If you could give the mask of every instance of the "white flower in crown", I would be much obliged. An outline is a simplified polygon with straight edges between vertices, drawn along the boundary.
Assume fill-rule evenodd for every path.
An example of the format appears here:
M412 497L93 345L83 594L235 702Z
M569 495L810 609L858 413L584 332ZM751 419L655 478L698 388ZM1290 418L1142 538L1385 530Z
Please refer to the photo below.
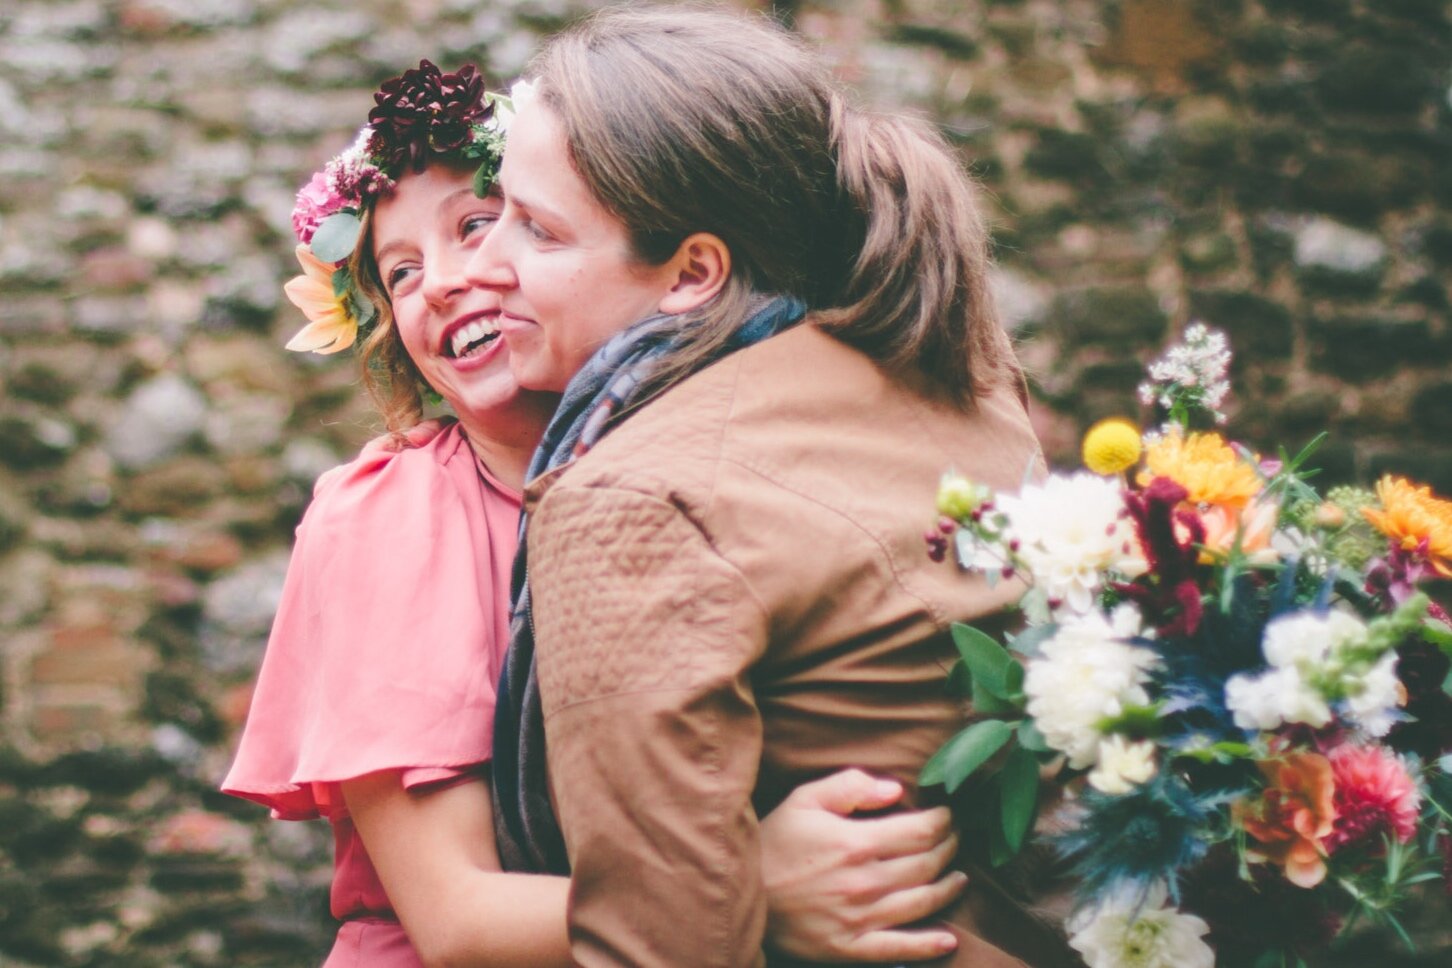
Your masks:
M522 108L537 95L535 82L521 79L515 82L511 87L507 98L495 97L494 102L494 110L489 125L501 135L507 136L514 119Z
M1052 475L1039 484L1029 484L1016 495L1000 495L996 506L1008 518L1007 539L1016 542L1015 552L1028 564L1034 583L1051 599L1074 613L1085 613L1093 607L1095 593L1103 584L1106 572L1114 571L1133 578L1146 568L1132 523L1125 514L1123 487L1119 482L1086 472L1069 475Z
M1049 746L1068 755L1070 767L1081 770L1097 763L1102 735L1098 724L1105 718L1120 715L1128 705L1147 705L1150 701L1145 686L1157 658L1152 651L1125 641L1140 633L1140 613L1131 605L1123 605L1109 618L1098 612L1072 616L1040 647L1040 653L1028 663L1023 687L1027 700L1026 709Z
M1167 893L1163 885L1156 883L1142 900L1131 893L1111 900L1072 919L1070 945L1081 954L1089 968L1214 968L1215 952L1203 939L1210 929L1204 920L1166 905Z

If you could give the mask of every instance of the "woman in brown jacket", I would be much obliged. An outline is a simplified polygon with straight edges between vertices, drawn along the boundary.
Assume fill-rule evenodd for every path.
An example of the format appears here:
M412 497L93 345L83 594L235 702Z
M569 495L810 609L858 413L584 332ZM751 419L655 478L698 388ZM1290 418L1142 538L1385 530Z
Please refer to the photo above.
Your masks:
M854 111L802 47L767 22L696 10L611 10L554 38L534 63L535 95L519 108L499 176L505 211L469 266L470 281L501 294L501 327L519 384L565 395L530 471L524 546L515 571L515 622L496 720L495 817L502 861L515 869L572 873L570 935L579 965L722 966L787 963L789 953L762 951L765 918L756 821L798 783L850 764L909 782L965 715L943 686L952 653L947 624L996 612L1012 598L930 562L921 541L939 475L949 467L996 488L1012 488L1043 463L1024 410L1023 381L986 289L987 239L969 181L939 139L919 124ZM960 938L954 966L1050 965L1065 957L1051 936L996 915L985 877L949 916Z

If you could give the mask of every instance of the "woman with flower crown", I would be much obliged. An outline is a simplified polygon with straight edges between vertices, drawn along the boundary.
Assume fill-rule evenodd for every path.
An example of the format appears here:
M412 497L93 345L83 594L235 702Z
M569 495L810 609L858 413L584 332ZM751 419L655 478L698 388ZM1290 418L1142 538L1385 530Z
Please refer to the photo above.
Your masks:
M507 638L508 583L526 464L558 400L556 393L521 390L510 370L508 345L497 336L498 296L466 285L462 267L497 219L503 203L483 192L496 171L510 110L510 100L486 93L473 66L445 75L428 61L383 85L361 139L303 188L294 217L304 275L287 284L288 295L313 319L289 348L330 353L349 347L364 329L365 378L399 442L366 448L357 459L322 476L304 520L237 758L222 788L264 804L282 819L328 818L335 830L336 860L330 910L343 923L327 965L475 964L570 964L565 927L566 879L499 872L488 787L495 684ZM786 949L831 959L908 959L943 950L944 932L891 930L941 908L962 886L956 874L935 880L955 847L943 810L856 821L842 816L893 805L902 785L850 770L802 787L763 823L763 861L773 874L774 939ZM437 391L459 418L436 433L404 435L421 417L420 390Z

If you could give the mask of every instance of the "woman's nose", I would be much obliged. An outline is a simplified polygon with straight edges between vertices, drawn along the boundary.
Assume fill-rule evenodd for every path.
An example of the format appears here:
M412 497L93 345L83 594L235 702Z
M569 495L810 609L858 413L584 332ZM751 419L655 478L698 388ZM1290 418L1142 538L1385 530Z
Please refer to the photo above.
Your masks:
M464 267L464 274L467 284L472 287L497 290L512 288L514 284L514 276L507 258L506 231L500 231L507 226L502 218L488 233L480 244L473 252Z
M431 265L426 265L422 289L422 293L429 306L438 307L444 305L461 294L469 290L470 286L464 272L465 258L447 258L435 259Z

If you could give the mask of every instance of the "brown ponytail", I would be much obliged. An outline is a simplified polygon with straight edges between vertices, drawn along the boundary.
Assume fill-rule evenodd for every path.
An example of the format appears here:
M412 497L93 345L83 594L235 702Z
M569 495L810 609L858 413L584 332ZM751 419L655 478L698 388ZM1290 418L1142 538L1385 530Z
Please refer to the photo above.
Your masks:
M786 292L806 300L817 324L891 368L915 374L963 404L1017 372L987 287L988 243L972 184L940 137L918 121L861 114L846 104L824 69L799 41L765 18L688 8L613 9L580 22L550 40L533 65L540 95L562 122L574 166L597 199L627 226L638 259L656 265L670 257L683 239L700 230L718 235L732 251L732 277L719 299L680 320L691 339L658 373L652 389L659 391L694 371L740 325L756 292Z
M923 123L903 118L865 115L833 96L830 123L839 184L854 208L864 214L864 230L838 305L819 314L818 324L892 368L914 368L952 395L965 400L1017 367L999 322L988 283L988 235L976 203L974 188L938 135Z

